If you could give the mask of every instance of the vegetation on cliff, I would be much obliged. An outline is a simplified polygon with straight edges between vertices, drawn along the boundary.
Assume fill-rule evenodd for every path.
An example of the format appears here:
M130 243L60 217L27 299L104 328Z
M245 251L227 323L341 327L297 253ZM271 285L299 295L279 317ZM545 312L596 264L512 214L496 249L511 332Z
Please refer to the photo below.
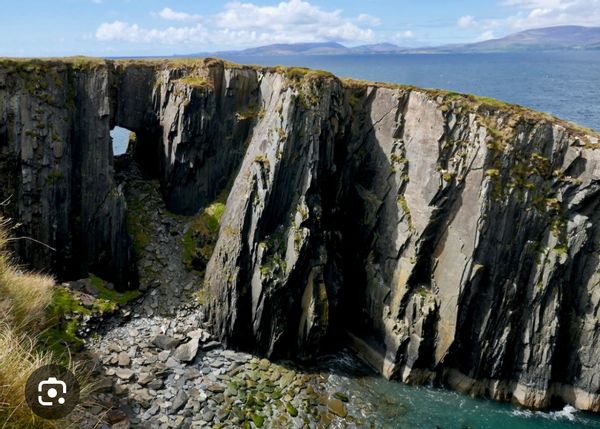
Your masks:
M82 319L113 312L139 295L138 291L119 293L111 289L105 281L92 274L87 282L94 291L93 296L75 291L64 285L57 285L52 277L25 271L15 262L8 248L9 242L16 240L10 237L8 231L9 222L0 217L0 425L4 428L61 428L69 426L69 422L62 420L52 422L35 416L25 402L24 393L25 385L31 373L42 365L57 364L67 367L78 376L81 387L81 397L85 398L92 389L89 371L80 363L72 359L72 352L84 344L78 333Z
M196 216L191 223L189 228L182 238L183 244L183 260L188 269L192 269L203 274L207 264L212 254L216 243L220 225L221 218L224 212L227 193L226 189L214 202Z
M50 328L54 322L50 309L52 308L56 289L52 278L22 271L12 260L7 248L9 238L5 229L6 224L0 217L0 422L3 428L49 428L64 427L68 425L63 421L52 422L35 417L27 406L24 396L24 387L30 374L42 365L58 363L69 367L79 376L84 395L88 388L80 368L66 357L57 354L42 346L44 331Z

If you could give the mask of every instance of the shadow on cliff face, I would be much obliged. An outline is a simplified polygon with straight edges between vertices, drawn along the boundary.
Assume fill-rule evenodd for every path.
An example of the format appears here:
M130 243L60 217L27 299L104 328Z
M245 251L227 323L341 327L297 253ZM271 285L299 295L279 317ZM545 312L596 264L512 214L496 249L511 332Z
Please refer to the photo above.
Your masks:
M338 173L331 178L328 195L324 198L327 228L339 232L329 247L337 266L330 275L340 277L337 303L331 314L332 332L338 347L346 343L346 331L350 331L364 339L370 345L383 344L385 329L382 325L384 317L384 306L389 303L394 267L388 260L397 258L395 247L399 219L396 193L402 192L393 167L375 133L376 122L371 116L376 90L367 95L362 93L362 98L350 107L353 111L345 125L344 135L336 142L334 156ZM379 233L385 228L387 234ZM401 129L402 124L398 122L397 127ZM394 226L388 229L385 225Z
M597 322L587 318L582 327L580 315L591 315L590 308L598 308L592 293L581 288L576 288L572 285L590 285L598 281L593 278L599 274L594 267L598 267L600 263L600 199L597 191L590 199L584 202L582 212L589 216L592 226L589 232L590 239L575 257L571 269L562 286L561 290L563 302L559 314L559 327L556 339L556 351L551 364L552 379L566 387L564 397L576 398L576 384L593 387L597 369L600 367L597 357L600 353L599 333L597 327ZM553 398L553 406L561 406L565 403L564 398ZM583 346L589 346L591 350L585 354L578 353Z

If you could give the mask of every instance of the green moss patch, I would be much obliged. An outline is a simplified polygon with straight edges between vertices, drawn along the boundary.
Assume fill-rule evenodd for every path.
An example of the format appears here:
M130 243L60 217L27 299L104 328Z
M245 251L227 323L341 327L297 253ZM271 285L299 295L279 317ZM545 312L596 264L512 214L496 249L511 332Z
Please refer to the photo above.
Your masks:
M41 335L41 341L60 356L68 354L68 349L78 349L83 346L84 342L77 332L84 318L111 313L140 295L139 291L131 291L120 293L108 288L107 282L91 273L90 278L91 285L97 290L96 296L92 297L91 305L83 305L80 296L80 292L75 292L63 286L56 287L53 291L52 300L47 310L49 326Z
M263 262L260 268L261 275L264 280L270 280L272 284L277 283L277 279L281 279L286 275L288 268L285 260L286 244L286 232L283 227L279 227L277 230L267 237L267 239L259 244L264 249L264 255Z
M150 221L146 212L146 208L143 201L137 196L127 194L127 221L128 231L133 241L133 251L136 259L140 258L144 249L150 242ZM153 188L158 189L159 185L158 181L148 182L148 186Z
M107 282L98 277L93 274L90 274L90 279L93 286L99 291L93 309L102 313L107 313L115 311L120 307L137 298L140 296L140 292L136 290L121 293L110 289L107 286Z
M236 118L241 121L252 120L257 119L262 119L265 114L265 110L256 105L250 105L236 113Z
M224 191L213 203L199 213L192 221L189 228L183 236L182 240L183 248L183 262L188 269L196 271L203 274L215 247L220 226L221 218L225 209L226 194Z

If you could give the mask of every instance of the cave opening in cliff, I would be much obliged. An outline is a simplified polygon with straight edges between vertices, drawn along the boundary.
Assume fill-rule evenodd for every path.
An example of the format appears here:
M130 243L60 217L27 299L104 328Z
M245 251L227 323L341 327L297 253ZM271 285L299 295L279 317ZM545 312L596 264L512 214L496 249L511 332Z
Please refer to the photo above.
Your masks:
M129 151L130 152L132 148L131 146L137 141L137 136L135 132L123 127L115 126L110 133L112 142L113 156L120 156L125 154Z

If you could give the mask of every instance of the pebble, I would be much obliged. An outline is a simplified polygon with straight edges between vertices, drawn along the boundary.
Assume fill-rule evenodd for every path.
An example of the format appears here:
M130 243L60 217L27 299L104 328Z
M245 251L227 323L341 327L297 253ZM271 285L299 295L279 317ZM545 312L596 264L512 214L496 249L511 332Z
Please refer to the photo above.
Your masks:
M193 338L188 342L181 345L177 348L173 356L180 361L185 362L191 362L195 358L198 351L199 343L199 338Z
M171 409L171 413L174 414L176 413L185 406L188 401L189 398L187 394L182 390L180 390L175 397L172 404Z
M128 389L127 385L116 383L115 383L113 387L113 392L114 390L115 395L119 396L124 395L128 393Z
M164 384L163 380L159 379L155 379L148 383L148 387L151 389L156 390L158 390L162 388Z
M215 415L214 412L210 411L208 411L202 414L202 420L209 423L213 421Z
M158 348L164 350L170 350L175 348L179 345L180 341L174 338L170 337L166 335L157 335L151 342Z
M130 364L130 359L129 355L125 352L121 352L118 356L118 365L123 367L131 365Z
M347 416L347 411L346 407L342 401L336 398L330 398L327 403L327 407L330 412L338 416L343 418Z
M134 377L134 372L130 369L123 368L119 368L115 371L115 375L119 378L125 380L130 380Z
M221 385L217 384L211 384L206 387L206 389L209 391L215 393L221 393L225 391L225 387Z
M148 373L141 373L138 377L138 384L144 386L146 385L155 379L155 378L152 374Z
M166 366L169 368L176 368L180 366L180 364L177 360L172 357L169 357L166 362Z

